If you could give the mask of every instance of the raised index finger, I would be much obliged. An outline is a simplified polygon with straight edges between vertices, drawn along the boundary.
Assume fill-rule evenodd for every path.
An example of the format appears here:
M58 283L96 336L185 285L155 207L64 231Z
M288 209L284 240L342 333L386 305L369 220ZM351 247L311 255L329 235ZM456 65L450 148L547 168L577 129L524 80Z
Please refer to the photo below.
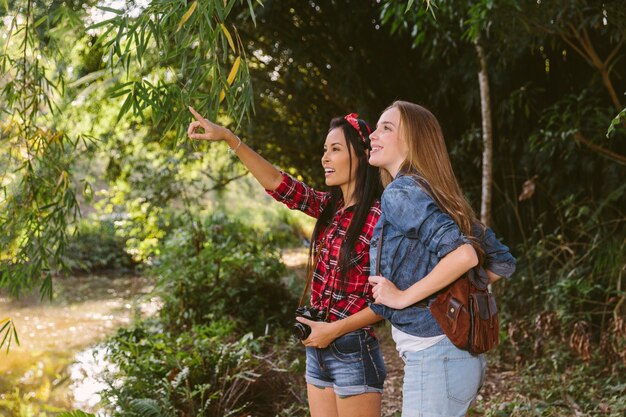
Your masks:
M191 106L189 106L189 110L197 121L201 123L205 123L205 119Z

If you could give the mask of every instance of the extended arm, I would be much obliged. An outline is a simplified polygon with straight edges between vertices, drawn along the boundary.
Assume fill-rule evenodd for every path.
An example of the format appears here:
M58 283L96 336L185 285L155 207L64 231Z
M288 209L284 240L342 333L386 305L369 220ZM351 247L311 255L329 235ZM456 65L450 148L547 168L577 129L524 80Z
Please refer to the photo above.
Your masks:
M190 123L188 130L188 135L191 139L215 141L224 141L230 147L259 183L267 190L274 190L282 183L282 175L280 171L270 163L244 143L231 131L204 118L190 106L189 109L196 120ZM204 133L199 133L195 130L199 128L203 129Z

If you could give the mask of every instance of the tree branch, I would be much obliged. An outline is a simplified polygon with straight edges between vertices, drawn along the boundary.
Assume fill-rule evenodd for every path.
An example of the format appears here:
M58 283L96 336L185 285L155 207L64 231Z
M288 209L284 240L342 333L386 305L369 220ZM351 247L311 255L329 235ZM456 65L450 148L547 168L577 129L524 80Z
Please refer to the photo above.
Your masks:
M626 40L626 37L625 37L623 38L622 38L616 47L611 52L607 58L604 63L607 68L609 67L609 63L620 50L622 46Z
M584 137L579 131L574 134L574 139L579 142L583 144L606 158L623 165L626 165L626 156L616 153L596 144L593 143Z
M215 183L212 187L203 191L203 193L209 192L217 190L222 189L227 185L232 182L237 180L247 175L248 173L247 171L244 173L226 179L222 178L216 178L208 172L203 170L202 173Z
M578 41L580 45L584 50L586 55L582 53L579 49L575 47L571 41L567 39L567 35L561 32L561 37L580 54L588 60L599 72L613 104L618 111L621 111L623 107L620 102L612 82L610 78L608 69L610 60L615 54L624 41L624 38L622 38L617 48L612 51L607 59L604 61L599 57L594 47L586 28L583 26L582 31L582 35L572 23L567 23L573 35Z

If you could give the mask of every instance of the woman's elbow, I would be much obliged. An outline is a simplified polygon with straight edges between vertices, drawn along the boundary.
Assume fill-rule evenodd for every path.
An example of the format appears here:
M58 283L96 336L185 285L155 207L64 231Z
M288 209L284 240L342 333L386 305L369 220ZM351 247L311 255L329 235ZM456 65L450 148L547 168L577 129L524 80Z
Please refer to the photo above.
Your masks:
M462 250L460 255L463 257L459 260L467 267L467 270L471 269L478 265L479 260L476 252L472 245L468 244L465 244L458 249Z

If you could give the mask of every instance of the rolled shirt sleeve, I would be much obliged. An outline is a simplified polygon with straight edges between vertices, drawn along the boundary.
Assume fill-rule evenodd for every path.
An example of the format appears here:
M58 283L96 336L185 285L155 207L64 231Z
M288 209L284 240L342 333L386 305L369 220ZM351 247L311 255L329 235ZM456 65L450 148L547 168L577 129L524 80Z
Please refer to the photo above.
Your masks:
M476 225L474 228L474 235L478 237L485 252L484 268L502 277L510 278L515 271L516 267L516 260L510 252L509 248L500 242L491 228L488 227L483 230L482 226Z
M282 181L275 190L266 190L267 193L276 200L284 204L291 209L301 211L314 218L318 218L330 199L330 193L317 191L303 182L297 180L285 172L282 172Z

